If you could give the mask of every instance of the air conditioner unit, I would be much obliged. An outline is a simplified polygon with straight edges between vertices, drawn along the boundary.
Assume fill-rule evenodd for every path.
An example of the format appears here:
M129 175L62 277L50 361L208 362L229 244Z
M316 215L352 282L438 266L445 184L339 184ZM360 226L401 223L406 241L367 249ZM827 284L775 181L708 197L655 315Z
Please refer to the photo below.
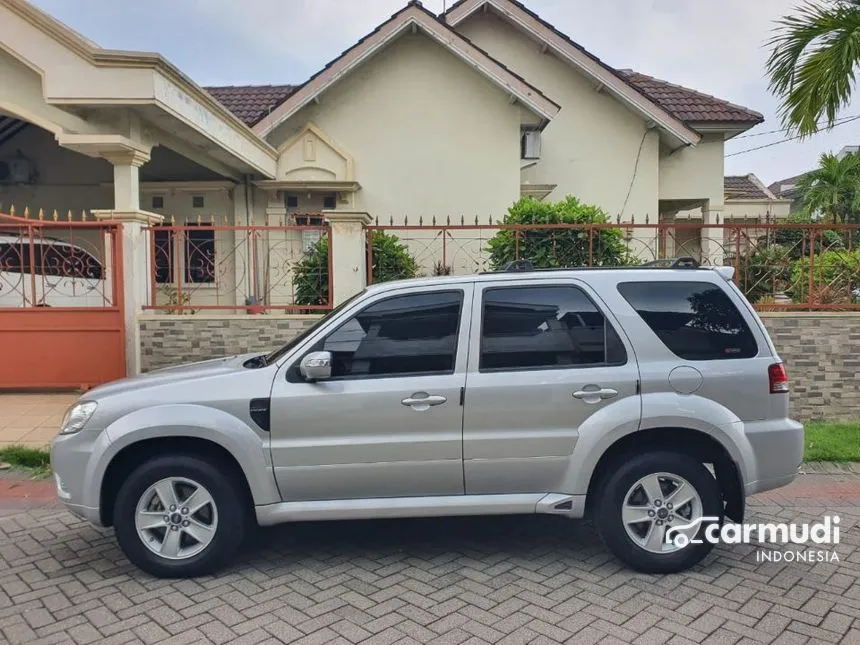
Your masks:
M540 159L541 153L541 132L537 130L526 130L522 132L521 139L521 159Z
M7 184L26 183L30 181L32 174L32 168L29 161L21 157L10 157L6 158L0 158L0 184Z

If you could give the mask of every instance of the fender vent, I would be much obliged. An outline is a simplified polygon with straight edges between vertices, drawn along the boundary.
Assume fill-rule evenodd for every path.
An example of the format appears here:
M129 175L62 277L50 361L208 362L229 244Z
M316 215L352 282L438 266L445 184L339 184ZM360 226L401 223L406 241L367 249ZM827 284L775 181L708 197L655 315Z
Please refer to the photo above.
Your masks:
M554 506L554 510L563 511L568 511L572 510L572 500L568 500L557 504Z
M269 432L270 430L270 398L259 398L250 400L249 411L251 419L264 431Z

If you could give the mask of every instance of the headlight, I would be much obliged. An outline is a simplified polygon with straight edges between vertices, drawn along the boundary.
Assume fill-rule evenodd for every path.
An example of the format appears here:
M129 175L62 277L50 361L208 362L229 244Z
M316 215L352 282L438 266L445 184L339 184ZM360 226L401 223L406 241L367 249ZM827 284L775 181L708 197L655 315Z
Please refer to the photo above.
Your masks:
M81 402L74 405L66 412L60 430L60 434L71 434L80 431L91 417L97 407L97 402Z

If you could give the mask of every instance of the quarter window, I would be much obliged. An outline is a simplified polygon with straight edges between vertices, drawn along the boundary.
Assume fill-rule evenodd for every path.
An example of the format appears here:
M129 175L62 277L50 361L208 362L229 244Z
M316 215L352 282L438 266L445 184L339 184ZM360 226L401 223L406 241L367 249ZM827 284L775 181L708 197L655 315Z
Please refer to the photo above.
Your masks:
M699 282L662 282L636 282L618 284L618 289L621 294L669 350L681 358L688 360L710 360L754 357L758 352L756 341L742 316L723 289L714 284Z
M584 292L573 286L545 286L538 287L491 288L484 291L480 361L480 371L530 369L551 369L624 364L627 360L626 351L614 328Z
M463 298L463 292L458 290L392 297L369 306L342 325L319 344L315 349L331 352L333 357L332 378L358 378L453 373L457 348L457 341Z

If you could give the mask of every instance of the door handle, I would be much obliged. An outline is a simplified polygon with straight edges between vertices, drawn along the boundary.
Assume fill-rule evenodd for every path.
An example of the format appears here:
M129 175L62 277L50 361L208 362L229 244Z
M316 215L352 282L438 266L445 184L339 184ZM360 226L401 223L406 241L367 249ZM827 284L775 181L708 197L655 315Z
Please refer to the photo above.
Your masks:
M618 391L610 388L597 388L594 386L585 386L588 388L594 388L596 389L585 389L577 391L572 394L574 398L582 400L586 403L594 404L599 402L602 400L612 398L618 395Z
M428 409L432 406L442 405L447 402L446 397L438 395L430 395L424 392L418 392L409 397L402 400L401 404L417 411L423 411Z

